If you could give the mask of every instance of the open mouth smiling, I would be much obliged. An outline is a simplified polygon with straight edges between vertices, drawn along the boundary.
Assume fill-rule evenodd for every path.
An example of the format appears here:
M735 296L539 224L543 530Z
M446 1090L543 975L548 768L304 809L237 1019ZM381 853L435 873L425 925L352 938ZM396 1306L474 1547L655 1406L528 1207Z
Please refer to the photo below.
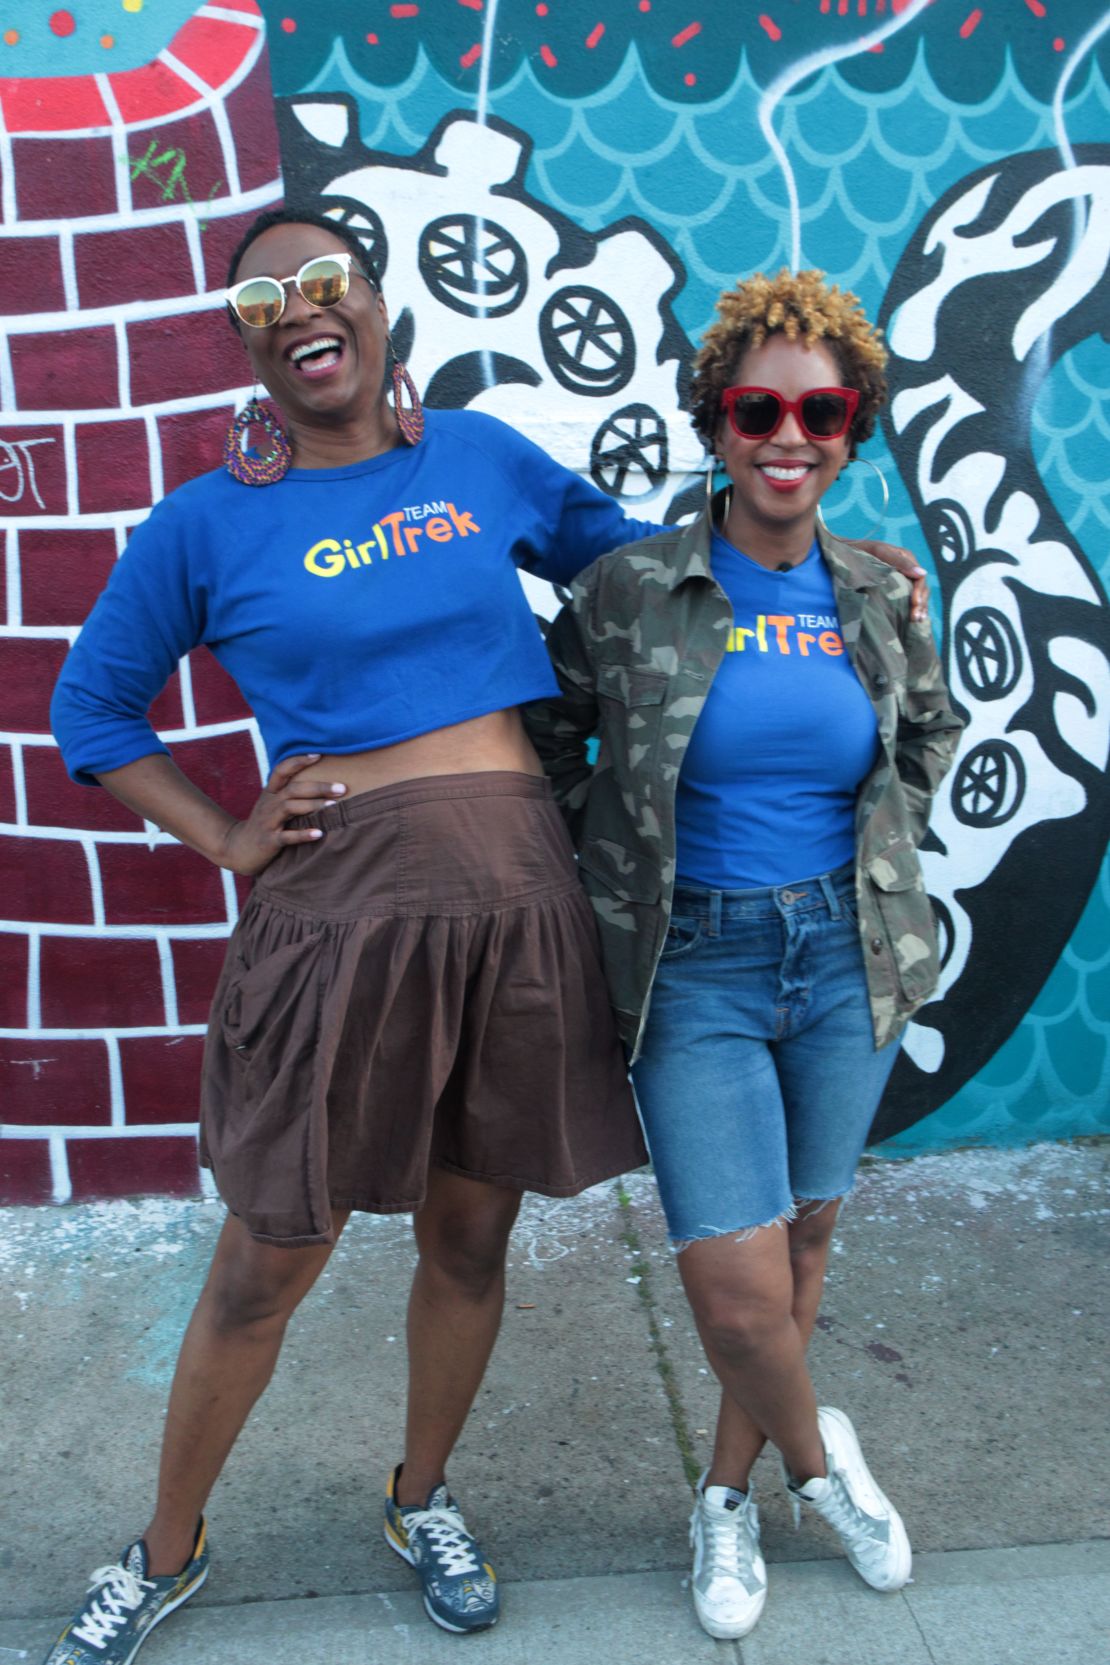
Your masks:
M289 349L285 356L288 363L298 374L309 377L326 374L338 365L344 353L344 345L337 336L327 335L300 342Z

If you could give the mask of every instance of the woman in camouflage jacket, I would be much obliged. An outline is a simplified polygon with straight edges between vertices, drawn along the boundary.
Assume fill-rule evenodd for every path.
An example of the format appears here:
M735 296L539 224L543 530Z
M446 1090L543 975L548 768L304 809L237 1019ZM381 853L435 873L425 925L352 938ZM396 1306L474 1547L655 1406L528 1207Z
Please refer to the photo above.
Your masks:
M911 616L909 583L876 560L827 533L817 514L821 496L872 430L885 393L885 350L855 300L810 273L751 279L723 296L695 367L692 420L732 481L700 519L601 558L580 576L548 639L563 698L530 707L526 722L578 845L581 875L598 920L611 998L625 1042L682 1277L709 1360L724 1388L713 1460L698 1486L692 1523L694 1606L710 1635L736 1638L752 1628L765 1601L766 1579L748 1473L765 1440L779 1447L793 1502L809 1503L836 1529L856 1570L876 1589L898 1588L910 1575L910 1547L901 1519L871 1478L848 1418L817 1404L804 1355L818 1312L831 1236L908 1018L936 988L936 926L917 855L933 794L951 762L961 724L951 709L929 625ZM594 735L600 747L592 769L585 748Z

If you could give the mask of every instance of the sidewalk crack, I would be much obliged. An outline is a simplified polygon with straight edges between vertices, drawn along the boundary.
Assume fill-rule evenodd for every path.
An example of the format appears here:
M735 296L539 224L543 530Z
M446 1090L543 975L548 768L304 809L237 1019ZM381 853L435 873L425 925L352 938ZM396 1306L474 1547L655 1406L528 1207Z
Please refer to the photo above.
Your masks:
M679 1389L676 1375L657 1316L651 1267L644 1254L634 1217L630 1197L619 1181L616 1192L621 1219L621 1239L634 1258L629 1274L637 1278L637 1293L643 1308L651 1347L666 1400L673 1433L685 1476L692 1490L696 1485L701 1471Z

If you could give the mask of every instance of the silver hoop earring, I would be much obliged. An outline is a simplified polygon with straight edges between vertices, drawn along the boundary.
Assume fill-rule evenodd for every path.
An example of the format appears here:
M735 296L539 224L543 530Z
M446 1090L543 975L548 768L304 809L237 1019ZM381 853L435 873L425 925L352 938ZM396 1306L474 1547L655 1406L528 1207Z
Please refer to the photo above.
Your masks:
M862 534L847 538L841 533L833 531L826 522L819 503L815 516L818 526L825 532L832 536L839 537L844 541L858 543L870 538L879 530L885 519L890 499L889 488L884 474L875 462L868 458L857 457L852 459L850 463L861 463L872 469L877 477L882 491L882 506L877 520Z
M717 457L711 454L707 459L705 478L706 482L706 503L705 510L709 523L711 531L716 530L713 515L714 482L718 461ZM724 513L722 519L722 526L727 522L732 500L732 488L730 483L726 492Z

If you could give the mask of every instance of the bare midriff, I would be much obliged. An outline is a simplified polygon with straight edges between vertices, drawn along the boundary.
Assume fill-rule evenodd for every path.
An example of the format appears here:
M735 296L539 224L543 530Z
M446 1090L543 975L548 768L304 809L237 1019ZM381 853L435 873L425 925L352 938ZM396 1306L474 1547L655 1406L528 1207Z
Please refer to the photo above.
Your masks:
M348 797L400 782L432 776L493 771L512 771L542 776L540 762L524 730L518 708L509 708L424 734L390 746L353 754L324 756L310 771L313 778L328 778L346 785Z

